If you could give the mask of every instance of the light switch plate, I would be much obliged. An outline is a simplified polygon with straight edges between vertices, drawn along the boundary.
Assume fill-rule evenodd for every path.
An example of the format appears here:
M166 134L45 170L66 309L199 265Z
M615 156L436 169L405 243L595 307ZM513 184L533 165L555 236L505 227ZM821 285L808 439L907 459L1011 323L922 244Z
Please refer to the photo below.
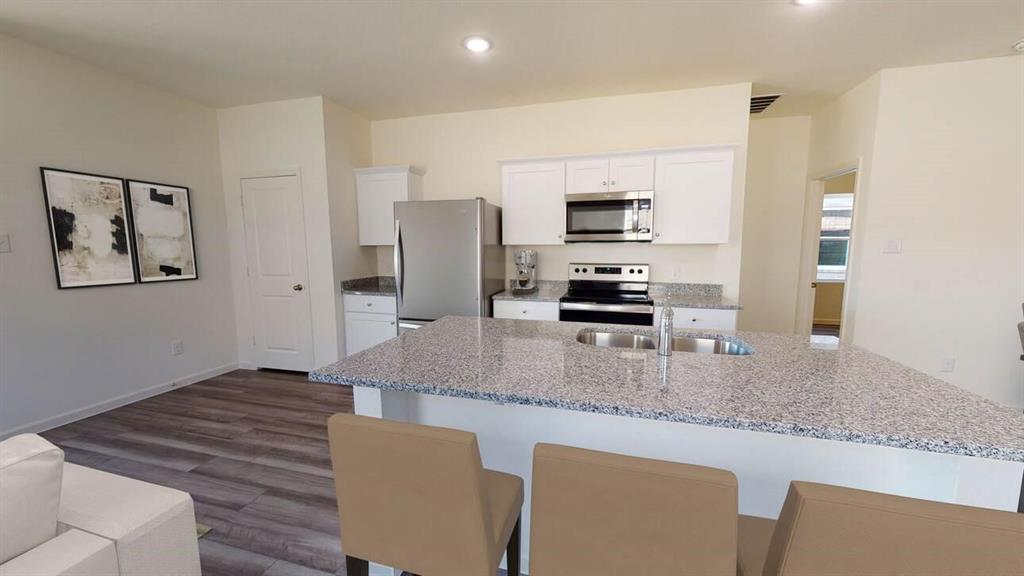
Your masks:
M900 254L902 251L902 241L898 239L888 239L884 241L883 246L882 252L885 254Z
M0 234L0 253L9 253L12 251L11 247L10 234Z

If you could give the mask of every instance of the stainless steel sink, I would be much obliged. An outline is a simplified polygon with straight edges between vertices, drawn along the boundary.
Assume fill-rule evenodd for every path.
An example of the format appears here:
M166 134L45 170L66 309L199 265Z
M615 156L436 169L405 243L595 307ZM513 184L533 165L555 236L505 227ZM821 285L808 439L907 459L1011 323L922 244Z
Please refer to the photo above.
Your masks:
M624 348L652 350L656 349L657 345L657 341L653 338L644 335L624 333L619 333L599 332L583 330L578 333L577 337L577 341L582 343L604 347Z
M691 337L673 337L672 342L672 351L732 355L748 355L753 353L752 349L747 345L739 341L722 339ZM577 341L584 344L607 347L649 350L657 349L657 340L652 337L640 334L600 332L583 329L577 334Z
M752 349L744 343L738 341L721 339L692 337L674 337L672 340L672 347L673 351L682 352L689 352L719 354L730 355L749 355L753 353Z

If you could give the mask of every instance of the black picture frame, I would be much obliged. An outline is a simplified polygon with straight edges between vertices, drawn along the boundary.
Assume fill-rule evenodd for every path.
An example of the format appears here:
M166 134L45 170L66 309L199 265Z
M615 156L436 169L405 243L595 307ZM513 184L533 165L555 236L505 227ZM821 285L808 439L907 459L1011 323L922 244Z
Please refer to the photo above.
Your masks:
M139 283L144 284L178 281L195 280L199 279L199 272L191 200L191 193L189 187L143 180L126 179L126 188L129 209L131 213L133 240L136 248L134 252L134 268ZM138 220L137 203L144 200L135 194L141 189L149 189L148 193L150 201L160 198L157 202L174 206L174 197L184 199L185 237L188 244L191 271L187 270L188 260L180 267L175 267L168 264L157 264L163 274L154 273L151 264L145 261L145 232L146 224L144 215L141 227L136 225ZM166 269L178 270L169 274Z
M136 269L134 264L135 252L134 235L127 189L124 179L118 177L49 167L39 167L56 281L59 289L68 289L133 284L137 282ZM79 207L66 205L76 195L87 194L82 191L54 190L50 178L62 178L73 188L72 180L81 180L112 184L116 184L119 198L120 209L114 208L110 224L116 228L110 232L112 243L108 250L116 253L112 257L107 253L98 259L87 249L76 246L73 235L79 232L79 228L87 228L86 217L94 224L101 223L102 210L91 207ZM105 277L81 278L93 273L99 274L100 258L104 261L103 266L109 269ZM106 201L97 194L95 200L86 204L101 205ZM55 205L55 199L59 195L59 203L65 206ZM113 269L120 269L121 274L113 274ZM128 268L124 268L123 259L127 259ZM119 215L122 220L121 224L116 223ZM123 233L123 245L119 240Z

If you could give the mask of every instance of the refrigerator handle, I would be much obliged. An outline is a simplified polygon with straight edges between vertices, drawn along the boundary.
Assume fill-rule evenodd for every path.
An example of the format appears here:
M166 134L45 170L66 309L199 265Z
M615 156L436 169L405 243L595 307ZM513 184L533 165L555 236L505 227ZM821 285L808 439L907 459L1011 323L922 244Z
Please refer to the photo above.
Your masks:
M403 284L402 273L402 269L404 265L403 259L401 253L401 239L400 222L397 218L395 221L394 244L394 253L393 257L397 300L397 305L401 308L403 299L402 290Z

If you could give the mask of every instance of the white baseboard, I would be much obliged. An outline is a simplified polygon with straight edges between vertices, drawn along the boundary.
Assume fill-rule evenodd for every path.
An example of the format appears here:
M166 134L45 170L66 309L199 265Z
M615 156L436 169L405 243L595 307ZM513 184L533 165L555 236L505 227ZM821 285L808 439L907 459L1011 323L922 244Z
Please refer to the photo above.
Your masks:
M170 390L187 386L240 368L236 362L191 374L184 377L152 386L78 409L72 410L53 417L46 418L10 429L0 431L0 440L17 434L28 433L38 433L79 420L92 416L166 392Z

